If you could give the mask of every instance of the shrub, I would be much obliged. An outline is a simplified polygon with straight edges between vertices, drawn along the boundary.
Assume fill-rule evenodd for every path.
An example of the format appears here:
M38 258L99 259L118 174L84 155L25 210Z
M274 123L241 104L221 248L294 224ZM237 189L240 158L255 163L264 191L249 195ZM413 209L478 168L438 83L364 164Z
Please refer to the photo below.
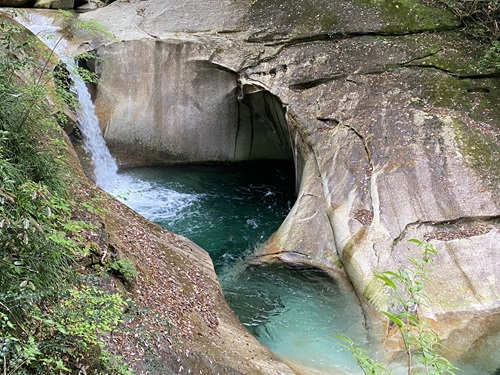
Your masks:
M72 373L95 352L98 364L106 374L118 373L126 374L123 363L114 370L110 364L119 362L109 360L98 338L100 334L114 330L127 303L119 294L111 294L86 286L79 281L73 253L85 248L78 234L86 225L72 218L72 209L75 204L70 198L65 178L67 173L63 158L59 154L65 143L55 141L52 135L61 136L56 120L50 115L49 94L41 77L49 76L45 63L36 64L40 59L27 53L35 51L36 42L27 38L19 27L0 18L0 318L0 367L4 375Z
M485 42L488 46L484 55L478 63L478 70L489 68L500 70L500 0L439 0L443 3L460 19L467 33L481 42Z

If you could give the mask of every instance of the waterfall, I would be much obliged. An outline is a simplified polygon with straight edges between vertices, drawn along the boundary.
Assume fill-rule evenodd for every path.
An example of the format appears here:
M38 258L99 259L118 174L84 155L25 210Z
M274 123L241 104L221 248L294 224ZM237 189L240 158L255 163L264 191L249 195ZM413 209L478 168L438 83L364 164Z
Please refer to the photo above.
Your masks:
M78 122L78 127L82 135L84 149L91 158L94 169L94 176L96 184L104 189L110 189L116 180L117 176L117 165L115 160L110 153L107 147L100 129L94 106L89 92L85 83L78 71L77 63L73 57L70 48L59 32L60 28L53 24L53 19L37 13L23 13L15 19L32 32L51 49L58 54L62 62L66 65L71 81L71 92L76 96L76 111Z
M79 74L75 61L71 58L71 63L65 61L72 81L71 91L76 95L78 105L77 110L78 126L82 134L85 149L90 156L94 167L94 175L96 184L104 189L108 189L112 187L117 177L117 165L115 160L110 153L103 138L90 94L85 83Z

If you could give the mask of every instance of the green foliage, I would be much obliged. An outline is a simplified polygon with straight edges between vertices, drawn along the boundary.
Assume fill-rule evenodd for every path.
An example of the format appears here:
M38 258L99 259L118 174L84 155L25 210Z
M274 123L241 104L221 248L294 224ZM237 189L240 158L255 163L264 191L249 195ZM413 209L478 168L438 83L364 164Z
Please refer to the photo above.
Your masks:
M105 351L103 351L100 358L101 362L107 371L101 375L111 374L110 373L118 375L133 375L133 372L129 368L128 364L124 361L122 357L118 356L114 356Z
M492 41L490 46L487 50L485 54L481 59L479 63L479 68L483 69L488 67L492 67L500 71L500 41L497 40Z
M478 64L478 70L489 68L500 70L500 0L439 0L443 3L460 19L466 30L469 34L481 41L489 44L485 54Z
M49 94L41 77L50 76L45 70L47 65L43 62L36 66L34 62L45 59L31 58L26 51L35 47L34 42L24 38L21 28L0 19L0 368L3 375L46 374L76 373L75 369L95 350L105 374L129 374L126 364L107 354L97 337L116 328L127 302L118 294L112 294L78 284L74 256L75 252L85 252L85 247L81 233L89 227L86 223L72 218L72 210L76 204L70 199L65 179L67 173L63 157L59 155L65 144L52 136L61 131L51 114L47 98Z
M95 214L98 214L102 212L103 212L103 208L98 206L98 202L94 201L89 201L87 202L82 202L81 206L82 205L88 212Z
M129 283L133 281L138 275L137 271L133 262L128 259L121 259L112 262L108 265L108 269L118 274L125 282Z
M364 374L369 375L381 375L390 374L383 365L371 358L368 354L365 349L361 348L359 345L349 338L345 337L341 335L337 335L338 338L344 342L343 346L349 350L359 366L363 370Z
M417 363L422 367L425 375L438 375L445 374L454 375L458 369L445 358L440 355L441 341L436 333L424 318L419 315L419 308L429 300L424 291L424 283L427 279L428 270L434 263L434 258L438 253L432 244L413 239L409 241L415 243L423 252L422 258L418 259L414 258L409 259L409 266L405 266L395 271L386 271L376 274L375 277L383 282L384 286L389 290L390 310L380 311L400 333L406 351L408 374L411 374ZM352 353L358 364L363 370L365 374L392 374L387 369L369 357L365 350L360 348L351 339L340 337L348 345L345 345Z
M98 335L112 330L119 322L123 313L123 309L127 303L117 294L110 294L100 290L83 286L79 289L70 289L66 295L61 297L51 305L50 309L44 308L38 304L30 305L31 309L28 318L21 322L10 312L6 314L0 312L0 330L2 334L0 341L0 349L2 360L2 366L7 373L25 374L38 373L52 374L57 372L66 373L71 372L70 368L80 359L85 358L91 347L101 348L102 344L98 341Z
M97 344L97 334L101 334L110 331L117 325L121 318L123 309L126 303L119 294L110 294L96 288L82 287L79 289L70 289L68 298L62 299L54 314L57 320L58 330L66 335L66 339L73 337L80 342L74 344L82 346L84 349L90 344Z
M48 238L57 235L56 228L68 217L70 204L67 200L65 183L60 177L62 165L53 156L56 151L42 151L41 141L47 136L49 119L44 104L45 90L41 87L20 84L9 72L9 68L0 71L0 247L4 250L0 260L0 290L10 290L24 281L28 280L38 287L48 288L50 284L57 285L64 272L60 271L69 267L71 257L67 249L56 246ZM0 66L8 66L9 57L2 56ZM13 28L13 34L18 28ZM42 125L35 128L35 124Z
M498 22L500 11L500 0L442 0L442 1L462 22L467 28L477 36L490 38L494 39L499 37L500 31L500 26Z
M413 239L409 241L418 245L424 251L421 259L409 258L410 265L394 271L385 271L375 276L382 281L386 287L390 288L393 306L391 311L381 311L392 323L396 325L402 337L407 355L408 374L411 374L414 359L422 365L425 370L425 374L454 374L457 368L439 354L441 342L437 334L432 329L426 320L418 315L418 310L420 306L428 302L428 297L424 291L424 283L427 279L429 268L434 264L433 257L437 255L437 251L432 244Z

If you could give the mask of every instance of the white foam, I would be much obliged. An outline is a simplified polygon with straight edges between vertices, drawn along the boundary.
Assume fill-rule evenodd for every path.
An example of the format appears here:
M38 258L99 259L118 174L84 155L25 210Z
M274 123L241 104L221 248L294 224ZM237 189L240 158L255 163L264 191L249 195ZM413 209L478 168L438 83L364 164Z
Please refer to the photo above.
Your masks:
M158 221L169 222L178 220L181 212L198 201L201 195L180 193L162 186L157 183L144 181L130 176L119 175L114 186L108 191L118 199L143 216L152 221Z

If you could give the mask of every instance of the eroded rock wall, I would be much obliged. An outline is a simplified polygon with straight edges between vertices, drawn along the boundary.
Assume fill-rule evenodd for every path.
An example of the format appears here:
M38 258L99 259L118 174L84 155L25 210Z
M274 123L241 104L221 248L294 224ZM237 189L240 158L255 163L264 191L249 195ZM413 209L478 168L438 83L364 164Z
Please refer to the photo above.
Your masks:
M308 142L317 166L325 199L317 209L326 211L332 229L317 235L332 233L341 262L359 294L378 305L384 307L380 286L373 277L374 272L402 267L409 257L419 257L418 250L407 243L410 238L430 240L440 252L427 291L432 299L427 314L438 317L437 329L444 338L459 328L443 324L446 315L459 313L465 321L478 319L477 314L469 315L472 311L482 311L487 320L499 312L499 276L495 269L500 260L498 252L499 226L499 192L495 169L499 167L498 126L494 105L484 112L461 111L438 105L429 93L442 80L449 81L449 74L433 68L386 67L383 73L361 72L351 75L347 72L326 82L311 87L296 82L296 75L283 76L279 85L270 80L263 82L267 87L276 88L276 92L300 118L300 131ZM489 94L479 96L473 92L466 92L460 99L463 105L484 106L484 101L496 102L498 95L498 81L470 79L469 86L488 85ZM287 238L289 232L307 233L315 226L310 222L294 221L283 226L274 237L270 247L273 252L280 237ZM446 343L453 356L468 355L476 344L451 340ZM313 246L307 253L321 265L326 265L320 247ZM327 56L336 63L345 56L333 55L331 49ZM472 156L473 150L480 150L489 156ZM475 139L477 143L467 146L468 137ZM489 334L486 323L479 331ZM371 52L366 59L377 63ZM282 90L295 84L295 90ZM319 48L331 48L321 42ZM474 158L483 158L479 166ZM310 49L311 45L295 48ZM303 71L299 63L296 70ZM306 83L315 80L308 77Z
M431 63L426 49L433 44L435 35L391 37L364 37L328 42L323 41L303 43L286 48L278 57L245 71L247 80L259 82L289 105L290 121L308 145L312 178L309 187L320 184L323 197L321 205L316 206L316 213L326 212L331 228L317 233L320 238L332 236L336 253L359 295L384 308L385 301L373 273L406 265L409 257L419 257L419 251L407 242L412 238L432 241L439 252L427 291L432 298L425 314L437 317L436 326L442 337L455 337L461 332L471 340L467 343L449 339L446 346L453 357L468 356L481 341L474 338L489 334L489 324L484 324L474 336L465 331L465 321L498 319L500 278L495 270L500 261L498 250L500 205L497 172L500 160L497 104L500 92L498 79L477 77L467 70L467 59L454 75ZM274 253L286 249L292 254L297 251L286 246L290 232L301 239L317 227L312 221L287 220L271 240L268 251ZM320 266L329 266L322 248L313 241L304 252ZM442 33L439 38L447 37L434 57L444 59L456 34ZM447 316L462 316L461 328L448 323ZM286 74L271 74L275 66L287 65ZM279 256L285 262L290 255L284 254ZM317 69L309 69L312 59Z
M100 119L105 125L105 136L110 149L122 165L136 165L170 163L188 161L199 162L231 159L234 155L235 149L236 129L234 125L238 120L235 74L219 69L210 63L202 45L189 41L162 41L151 39L128 41L114 45L106 50L103 55L103 63L98 71L104 84L99 86L96 103L97 113Z
M102 83L98 86L96 104L97 114L102 125L108 146L122 166L161 164L240 161L263 159L291 159L291 150L281 104L272 98L264 99L261 93L248 97L249 104L238 100L238 74L210 61L211 49L198 41L186 39L158 40L149 38L113 44L101 51L102 62L96 67Z

